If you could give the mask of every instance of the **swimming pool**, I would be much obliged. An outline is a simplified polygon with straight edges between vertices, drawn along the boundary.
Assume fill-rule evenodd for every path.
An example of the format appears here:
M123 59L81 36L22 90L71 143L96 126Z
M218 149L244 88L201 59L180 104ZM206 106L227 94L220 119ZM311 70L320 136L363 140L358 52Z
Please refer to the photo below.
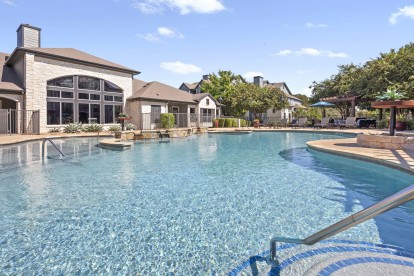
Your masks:
M1 149L0 189L0 269L5 275L34 271L39 274L61 273L140 274L224 274L251 256L268 249L269 240L273 235L302 238L405 187L413 183L413 176L378 165L307 150L304 142L311 140L343 137L325 134L280 132L282 133L254 133L247 135L214 135L196 136L190 139L175 139L168 143L146 142L136 143L130 151L110 151L95 147L98 139L55 140L69 157L64 161L59 160L59 154L48 145L48 159L42 164L40 157L41 142L28 143ZM397 245L414 252L414 242L411 237L414 226L414 203L407 204L336 236L345 239Z

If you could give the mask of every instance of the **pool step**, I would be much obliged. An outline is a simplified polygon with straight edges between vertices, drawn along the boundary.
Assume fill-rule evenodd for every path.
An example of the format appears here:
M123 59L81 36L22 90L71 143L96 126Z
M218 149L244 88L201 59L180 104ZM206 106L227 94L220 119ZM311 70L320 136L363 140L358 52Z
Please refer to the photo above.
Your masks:
M229 273L229 275L317 275L325 276L334 275L414 275L414 253L405 251L403 249L385 245L362 242L358 242L343 240L327 240L316 245L310 246L291 244L283 244L278 246L277 257L279 264L272 267L267 264L261 258L255 258L259 261L252 262L253 258L246 262ZM268 255L268 251L261 253L261 256Z

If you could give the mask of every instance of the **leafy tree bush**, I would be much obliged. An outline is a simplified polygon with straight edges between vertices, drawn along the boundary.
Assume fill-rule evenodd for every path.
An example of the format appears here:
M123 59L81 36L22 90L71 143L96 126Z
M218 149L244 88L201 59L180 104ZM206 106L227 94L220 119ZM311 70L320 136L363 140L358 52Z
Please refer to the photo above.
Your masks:
M110 126L108 129L108 131L113 132L121 131L121 127L117 125L115 126Z
M167 128L167 129L175 127L174 126L175 122L175 118L173 114L171 113L162 113L164 114L160 114L161 126L163 128Z
M83 127L83 131L88 132L100 132L104 129L103 128L101 125L97 124L89 124L91 125L87 125Z
M129 123L125 126L126 130L135 130L136 129L136 125L132 124L133 123Z
M52 133L59 133L60 132L60 128L58 127L54 127L48 130L50 131L47 132Z
M66 125L63 130L64 133L77 133L83 131L83 125L79 123L71 123L67 125Z

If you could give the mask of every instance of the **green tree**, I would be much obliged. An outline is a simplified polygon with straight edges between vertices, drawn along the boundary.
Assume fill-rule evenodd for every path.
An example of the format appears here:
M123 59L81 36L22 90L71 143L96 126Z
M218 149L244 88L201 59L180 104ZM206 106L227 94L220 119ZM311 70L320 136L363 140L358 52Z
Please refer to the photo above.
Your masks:
M230 96L234 93L236 84L243 83L246 81L239 75L235 75L232 71L228 70L229 71L223 70L219 70L217 74L213 73L209 75L209 81L204 81L201 88L203 92L209 93L217 100L223 104L223 113L230 116L230 112L229 108L231 104L230 100Z
M293 96L297 97L298 98L302 101L302 105L304 106L308 106L309 104L309 97L307 95L301 94L294 94Z
M258 118L258 114L265 112L269 109L277 109L279 110L288 106L288 101L286 96L283 91L277 88L262 87L249 83L240 83L236 85L235 84L235 88L230 96L230 102L231 112L235 115L240 116L244 114L248 111L253 112L254 118Z

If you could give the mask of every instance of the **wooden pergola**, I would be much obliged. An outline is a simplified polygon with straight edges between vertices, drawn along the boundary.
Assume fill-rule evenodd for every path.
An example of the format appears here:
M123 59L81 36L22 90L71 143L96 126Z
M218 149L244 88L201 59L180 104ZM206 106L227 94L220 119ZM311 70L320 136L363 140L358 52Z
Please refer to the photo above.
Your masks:
M343 95L331 97L324 98L320 99L320 100L335 104L336 103L351 102L351 116L354 117L355 117L356 112L355 111L356 102L357 102L359 96L352 94L346 94L348 95Z

